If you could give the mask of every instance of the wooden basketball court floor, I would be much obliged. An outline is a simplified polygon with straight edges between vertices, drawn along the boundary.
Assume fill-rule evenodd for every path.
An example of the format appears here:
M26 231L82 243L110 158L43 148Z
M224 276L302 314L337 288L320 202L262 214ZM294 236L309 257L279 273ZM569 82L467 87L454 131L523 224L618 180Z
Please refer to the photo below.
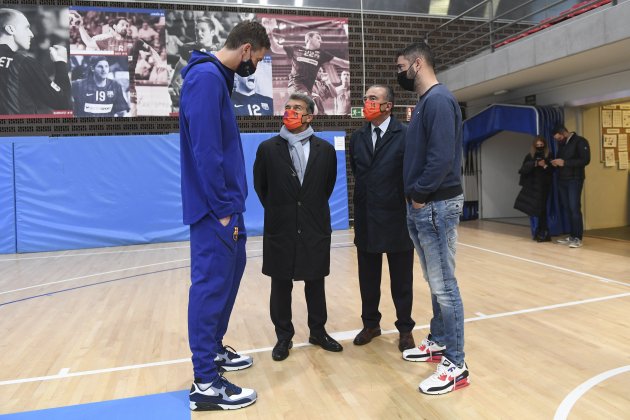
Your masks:
M326 280L329 318L326 329L344 345L343 353L330 353L307 344L308 333L302 283L296 283L293 306L296 344L287 361L273 362L270 352L276 340L268 312L270 280L261 274L261 237L248 240L248 262L225 343L254 356L253 368L225 374L233 383L257 389L260 399L253 406L233 412L192 413L192 418L303 419L392 419L556 419L630 418L630 244L586 237L583 248L575 249L552 243L536 243L529 239L528 228L489 222L463 222L459 229L457 273L465 308L466 359L471 373L471 386L445 396L426 396L417 391L419 381L431 374L436 365L403 361L398 350L386 263L383 268L382 327L387 332L364 347L353 346L352 339L361 327L356 258L352 231L334 232L330 275ZM188 242L49 253L0 256L0 415L189 389L191 373L186 322L189 277ZM414 333L417 343L426 334L431 312L428 289L416 260L413 316L418 326ZM187 413L187 405L182 400L181 413Z

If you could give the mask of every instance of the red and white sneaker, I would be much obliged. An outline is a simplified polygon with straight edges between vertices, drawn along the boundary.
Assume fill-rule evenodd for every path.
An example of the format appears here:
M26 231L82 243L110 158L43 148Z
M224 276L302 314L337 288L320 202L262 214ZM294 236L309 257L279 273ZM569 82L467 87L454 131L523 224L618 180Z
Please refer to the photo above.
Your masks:
M470 383L468 367L465 362L461 368L452 363L445 357L443 357L434 374L419 384L419 391L425 394L435 395L445 394L462 388L468 386Z
M415 347L411 349L404 350L402 354L403 359L414 362L430 362L439 363L442 359L443 352L446 348L427 338L424 338L418 347Z

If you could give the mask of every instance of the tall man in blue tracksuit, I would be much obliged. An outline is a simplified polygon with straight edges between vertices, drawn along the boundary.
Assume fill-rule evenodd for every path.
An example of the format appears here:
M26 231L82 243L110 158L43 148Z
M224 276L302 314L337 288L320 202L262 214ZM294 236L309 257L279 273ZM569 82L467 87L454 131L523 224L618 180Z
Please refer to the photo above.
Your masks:
M416 92L419 98L407 130L403 166L404 189L407 200L407 222L410 235L419 256L424 276L430 287L433 312L430 333L418 347L403 351L403 358L408 361L421 362L439 361L436 372L419 384L419 391L431 395L448 393L469 384L469 371L464 359L464 318L462 301L454 271L457 234L457 228L463 205L463 191L461 183L462 137L462 117L459 105L449 90L437 81L433 66L433 54L428 46L424 42L410 45L399 53L397 58L398 82L404 89Z
M181 71L184 82L181 92L180 115L181 179L184 224L190 224L191 270L188 315L189 337L194 373L194 380L189 397L191 410L216 410L241 408L254 403L257 397L255 390L235 386L222 376L219 371L241 370L252 365L252 357L239 355L232 349L222 344L246 262L245 245L246 237L243 218L247 188L243 154L240 136L230 97L233 87L235 73L245 77L252 74L271 46L264 28L257 22L243 21L230 32L223 48L214 55L194 50L188 65Z

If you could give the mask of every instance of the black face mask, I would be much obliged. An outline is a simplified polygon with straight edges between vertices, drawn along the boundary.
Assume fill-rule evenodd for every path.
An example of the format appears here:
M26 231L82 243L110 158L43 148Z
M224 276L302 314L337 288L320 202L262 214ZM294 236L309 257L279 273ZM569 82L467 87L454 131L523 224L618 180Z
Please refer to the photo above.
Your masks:
M254 65L252 60L250 58L250 60L243 62L241 62L237 69L236 68L235 73L242 77L247 77L255 73L256 69L256 66Z
M536 147L536 150L539 151L544 151L544 146L539 146L541 147Z
M413 79L409 79L407 76L407 71L402 71L397 74L397 80L399 84L404 90L411 91L415 91L414 85L415 77Z

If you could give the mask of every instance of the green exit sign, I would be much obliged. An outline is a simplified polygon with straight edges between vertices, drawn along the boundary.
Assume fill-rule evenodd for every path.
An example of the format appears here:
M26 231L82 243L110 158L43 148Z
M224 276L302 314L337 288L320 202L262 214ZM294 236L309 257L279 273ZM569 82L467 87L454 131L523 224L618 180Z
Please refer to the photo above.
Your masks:
M364 118L363 112L363 108L361 107L352 107L351 110L351 118Z

